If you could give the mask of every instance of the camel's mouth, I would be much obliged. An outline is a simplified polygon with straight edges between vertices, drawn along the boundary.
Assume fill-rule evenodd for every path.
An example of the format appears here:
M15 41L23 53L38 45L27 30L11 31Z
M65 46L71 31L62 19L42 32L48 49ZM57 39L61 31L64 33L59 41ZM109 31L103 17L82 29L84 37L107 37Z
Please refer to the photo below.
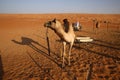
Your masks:
M44 27L51 27L51 21L47 22L44 24Z
M53 23L56 23L56 19L54 19L54 20L46 22L44 25L44 27L51 27Z

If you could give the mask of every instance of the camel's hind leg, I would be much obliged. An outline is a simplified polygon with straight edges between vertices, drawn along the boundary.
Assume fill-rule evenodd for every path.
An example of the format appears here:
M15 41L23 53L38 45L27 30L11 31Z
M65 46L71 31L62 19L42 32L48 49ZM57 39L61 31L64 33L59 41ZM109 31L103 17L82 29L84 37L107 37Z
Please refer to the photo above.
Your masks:
M63 55L62 56L63 60L62 67L65 67L65 60L66 48L66 42L63 42Z
M71 63L70 60L71 56L70 58L71 54L71 50L73 45L73 41L71 44L70 42L69 54L69 65L68 63L69 67Z

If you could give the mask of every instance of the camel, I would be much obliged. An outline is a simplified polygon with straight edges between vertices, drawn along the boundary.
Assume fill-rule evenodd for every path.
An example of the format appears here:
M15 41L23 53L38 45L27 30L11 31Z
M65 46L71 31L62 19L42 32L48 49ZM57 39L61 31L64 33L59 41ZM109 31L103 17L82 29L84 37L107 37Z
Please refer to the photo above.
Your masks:
M98 21L96 21L96 28L100 28L100 22Z
M54 20L46 22L44 25L44 26L49 28L53 30L59 37L61 40L63 44L63 49L62 58L63 62L62 63L62 67L65 67L65 61L66 49L66 45L68 42L70 47L69 48L69 55L68 53L69 57L68 63L69 61L68 65L70 66L71 62L70 64L70 60L71 50L74 43L75 38L75 34L73 30L72 23L70 26L69 24L68 31L69 32L65 32L64 27L61 23L59 23L61 22L56 19L54 19Z

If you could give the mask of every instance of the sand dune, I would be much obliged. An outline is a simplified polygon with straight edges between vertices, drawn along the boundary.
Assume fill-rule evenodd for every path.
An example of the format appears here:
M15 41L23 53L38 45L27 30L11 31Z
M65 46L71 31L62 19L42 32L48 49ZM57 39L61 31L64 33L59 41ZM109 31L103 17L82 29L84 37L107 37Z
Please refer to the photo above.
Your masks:
M108 14L104 15L98 14L0 14L0 46L0 80L87 80L120 80L120 27L120 15ZM54 19L55 18L59 19L62 23L62 19L67 18L68 18L70 22L74 22L79 21L82 25L82 29L81 31L77 31L75 32L76 36L88 36L94 39L94 41L90 43L75 43L73 49L72 49L71 66L65 65L67 66L63 69L61 68L62 60L60 55L61 51L62 44L58 41L59 39L57 35L54 32L49 29L49 35L51 55L49 57L48 50L46 36L46 28L44 28L43 24L48 20ZM94 23L93 20L96 19L101 22L100 23L100 28L98 28L98 29L94 27ZM106 22L104 21L109 21L108 28ZM66 58L66 62L67 64L67 60Z

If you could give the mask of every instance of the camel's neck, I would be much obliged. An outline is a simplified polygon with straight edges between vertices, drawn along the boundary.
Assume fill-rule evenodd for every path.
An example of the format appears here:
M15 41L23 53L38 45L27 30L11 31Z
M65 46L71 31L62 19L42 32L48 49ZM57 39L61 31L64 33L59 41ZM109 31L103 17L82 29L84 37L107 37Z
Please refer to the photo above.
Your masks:
M56 27L55 30L54 30L57 35L62 39L64 39L66 35L71 34L72 34L73 36L74 32L71 24L68 29L69 29L67 33L64 31L66 30L64 30L62 25L60 25Z
M66 34L65 30L64 30L62 25L60 25L54 29L56 30L56 31L61 33ZM73 30L72 23L68 28L68 32L66 33L70 33L75 32Z
M66 33L63 28L62 25L60 25L56 27L54 31L55 31L58 36L61 37L65 34L66 34Z

